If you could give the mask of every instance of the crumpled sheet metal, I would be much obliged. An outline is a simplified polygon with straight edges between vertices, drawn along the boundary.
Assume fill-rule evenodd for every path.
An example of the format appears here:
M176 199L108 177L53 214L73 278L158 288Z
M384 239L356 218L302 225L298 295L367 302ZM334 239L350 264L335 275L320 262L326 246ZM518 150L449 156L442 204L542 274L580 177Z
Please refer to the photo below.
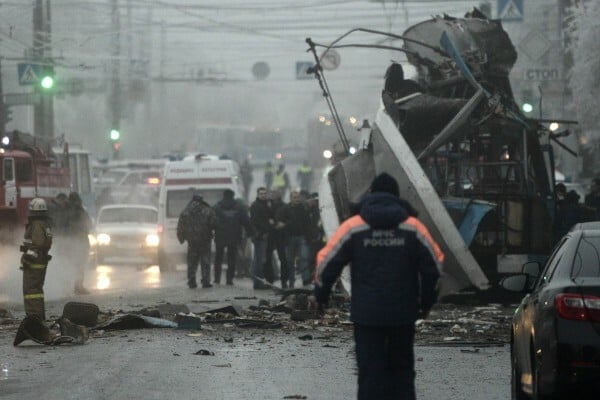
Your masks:
M71 322L65 318L60 318L57 322L60 327L60 335L52 333L51 331L39 317L32 315L24 318L18 329L12 345L17 346L27 340L30 340L38 344L54 346L67 343L78 344L84 344L90 336L87 327L78 325Z
M116 330L141 329L148 328L177 328L177 323L169 320L141 315L135 314L120 314L94 327L93 329Z
M379 108L371 138L371 147L345 159L328 174L332 194L341 220L350 216L351 202L358 202L365 192L366 183L371 181L379 173L386 172L395 177L399 184L401 196L407 200L419 213L419 218L428 228L432 236L440 246L446 256L443 269L441 297L472 285L480 289L488 289L489 282L468 248L428 178L393 121L383 108ZM348 274L341 279L345 287L349 286ZM349 173L360 169L361 173ZM344 181L343 186L338 183Z
M404 32L403 36L421 41L435 47L439 47L439 41L443 32L447 33L458 48L461 53L465 53L477 51L481 53L482 72L491 77L498 77L507 78L517 58L517 53L508 35L499 20L487 20L476 18L446 18L436 17L411 26ZM415 52L422 58L428 59L439 66L448 61L447 58L426 47L405 40L403 47L412 53L407 53L408 62L418 67L421 65L420 60L410 54Z

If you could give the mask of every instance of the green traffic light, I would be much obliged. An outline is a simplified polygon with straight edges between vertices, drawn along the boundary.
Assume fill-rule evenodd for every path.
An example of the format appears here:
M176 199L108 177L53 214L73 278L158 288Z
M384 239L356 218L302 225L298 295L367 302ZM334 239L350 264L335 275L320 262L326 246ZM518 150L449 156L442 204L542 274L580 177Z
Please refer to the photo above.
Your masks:
M525 113L529 113L533 111L533 107L532 104L528 103L523 103L522 105L522 109Z
M50 76L44 76L41 80L41 87L48 90L49 89L53 88L54 84L54 78Z
M114 141L116 141L120 139L120 134L119 130L116 129L112 129L110 132L110 139Z

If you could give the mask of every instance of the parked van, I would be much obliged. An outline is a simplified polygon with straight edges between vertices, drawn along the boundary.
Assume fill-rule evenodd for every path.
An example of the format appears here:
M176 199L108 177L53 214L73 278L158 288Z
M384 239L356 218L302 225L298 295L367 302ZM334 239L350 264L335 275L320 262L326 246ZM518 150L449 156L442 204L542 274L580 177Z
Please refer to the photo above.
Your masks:
M213 206L221 199L225 189L233 190L236 198L243 198L243 190L241 182L239 165L234 160L222 160L215 156L200 154L180 161L168 162L165 167L159 194L159 231L161 235L159 253L159 265L162 271L175 269L176 264L185 262L185 257L187 250L187 243L179 244L176 233L178 220L181 213L192 197L194 193L199 193L209 205Z

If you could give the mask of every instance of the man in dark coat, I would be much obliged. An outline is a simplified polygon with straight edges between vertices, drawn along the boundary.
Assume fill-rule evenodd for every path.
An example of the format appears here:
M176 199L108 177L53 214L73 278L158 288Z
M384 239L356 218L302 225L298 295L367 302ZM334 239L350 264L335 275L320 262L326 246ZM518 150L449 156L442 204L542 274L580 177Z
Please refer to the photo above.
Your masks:
M252 267L253 281L253 285L254 289L265 289L269 287L264 282L264 269L266 258L268 240L268 236L275 223L272 214L268 198L267 188L260 186L257 190L257 197L250 207L250 215L252 226L254 230L254 235L253 239L254 245L254 258Z
M318 193L312 193L306 199L305 203L309 218L307 222L308 226L307 247L308 245L308 270L314 273L314 271L316 264L316 257L318 252L324 245L324 239L325 235L323 226L320 215Z
M277 189L271 190L271 200L270 204L271 210L275 223L269 234L265 267L265 278L269 283L273 283L275 276L273 261L273 252L277 250L277 254L280 264L280 276L282 288L287 289L289 277L289 267L287 259L287 240L284 225L279 218L280 212L286 205L282 198L281 192Z
M216 215L215 242L214 282L220 284L223 257L225 249L227 249L227 268L226 281L227 285L233 285L233 280L235 273L238 247L242 240L242 229L244 229L247 236L252 236L252 227L245 207L239 202L234 199L234 192L227 188L223 193L223 198L214 207Z
M309 215L306 209L300 192L293 190L290 194L290 202L282 208L278 215L278 219L283 225L287 239L287 259L289 267L289 274L288 278L289 286L293 288L295 284L296 260L297 262L297 269L300 273L305 286L312 283L312 279L313 271L309 270L308 255L308 247L307 240L309 236Z
M354 332L358 370L358 399L415 399L413 344L416 318L425 318L436 300L437 293L436 288L444 256L424 225L417 218L409 216L399 200L399 188L394 178L385 173L377 176L371 184L371 193L363 199L359 213L343 222L318 254L314 295L308 299L313 308L327 303L332 287L346 265L350 264L352 289L351 310L351 319L354 323Z
M178 221L177 232L177 236L180 243L188 241L187 262L187 266L188 288L197 288L196 277L198 263L200 263L202 276L201 280L203 289L213 287L210 283L211 244L216 223L216 214L209 204L205 202L200 194L194 194L191 200L181 214Z

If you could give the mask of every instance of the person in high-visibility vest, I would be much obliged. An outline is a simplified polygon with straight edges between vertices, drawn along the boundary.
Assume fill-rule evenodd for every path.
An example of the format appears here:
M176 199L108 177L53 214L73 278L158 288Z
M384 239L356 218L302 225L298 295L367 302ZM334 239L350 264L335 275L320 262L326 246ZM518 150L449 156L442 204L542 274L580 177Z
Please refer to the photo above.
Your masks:
M20 249L23 253L20 267L23 272L23 291L25 312L27 316L35 315L43 321L45 318L45 310L43 286L45 281L46 269L51 257L48 253L52 244L52 234L46 202L41 198L35 198L30 201L29 207L28 220L24 236L24 242Z
M308 165L308 161L305 160L299 168L297 172L297 181L299 186L302 191L310 192L313 176L313 171L312 167Z
M285 164L280 164L277 170L274 175L273 182L273 188L278 189L281 193L284 199L286 192L290 185L289 181L289 177L285 169Z

